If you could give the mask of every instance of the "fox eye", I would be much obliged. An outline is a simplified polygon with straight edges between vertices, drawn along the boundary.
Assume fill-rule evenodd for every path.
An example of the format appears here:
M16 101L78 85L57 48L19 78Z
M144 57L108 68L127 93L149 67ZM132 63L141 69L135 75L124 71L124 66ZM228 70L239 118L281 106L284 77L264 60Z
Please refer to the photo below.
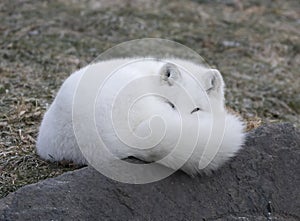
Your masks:
M202 110L198 107L194 108L191 112L192 115L194 112L200 111Z
M172 109L175 109L175 105L169 101L166 102L171 106Z

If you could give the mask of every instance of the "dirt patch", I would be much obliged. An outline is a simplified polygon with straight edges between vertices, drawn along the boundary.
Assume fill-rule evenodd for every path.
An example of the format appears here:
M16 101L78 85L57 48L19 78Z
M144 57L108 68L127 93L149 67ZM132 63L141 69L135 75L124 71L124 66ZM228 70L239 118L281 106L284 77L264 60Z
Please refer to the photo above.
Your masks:
M300 126L300 76L299 72L300 56L299 52L300 38L299 32L300 28L300 4L298 0L280 1L260 1L254 0L243 2L238 0L210 1L201 0L187 1L147 1L143 0L129 1L62 0L46 1L20 1L2 0L0 4L1 23L0 28L0 191L0 197L5 195L21 186L60 174L75 167L69 164L52 164L39 159L35 153L35 141L39 124L47 107L52 101L63 80L72 72L88 63L106 49L124 41L138 38L151 37L165 38L182 43L198 52L212 66L216 67L222 72L227 86L226 95L228 107L241 114L248 122L249 129L267 121L277 122L288 121Z

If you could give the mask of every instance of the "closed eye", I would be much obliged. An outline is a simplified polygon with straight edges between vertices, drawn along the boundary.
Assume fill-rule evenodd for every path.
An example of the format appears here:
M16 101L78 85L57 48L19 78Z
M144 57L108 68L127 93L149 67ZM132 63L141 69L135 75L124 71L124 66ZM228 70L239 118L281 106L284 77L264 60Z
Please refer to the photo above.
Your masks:
M191 112L191 114L194 114L192 113L202 110L198 107L194 108Z
M175 109L175 105L169 101L166 102L173 108L171 109Z

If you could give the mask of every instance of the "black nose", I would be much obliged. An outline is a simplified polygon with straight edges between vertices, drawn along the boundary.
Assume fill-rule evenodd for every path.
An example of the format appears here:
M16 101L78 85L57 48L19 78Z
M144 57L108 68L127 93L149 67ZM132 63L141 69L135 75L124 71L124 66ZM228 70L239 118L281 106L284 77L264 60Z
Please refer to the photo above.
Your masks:
M191 112L191 114L194 114L192 113L202 110L198 107L194 108Z

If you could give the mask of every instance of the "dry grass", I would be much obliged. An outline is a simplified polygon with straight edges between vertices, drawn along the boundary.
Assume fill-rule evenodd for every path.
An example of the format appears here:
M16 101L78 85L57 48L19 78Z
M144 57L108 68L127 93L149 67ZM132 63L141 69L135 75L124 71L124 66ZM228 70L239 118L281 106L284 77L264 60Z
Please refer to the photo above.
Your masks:
M0 29L0 192L0 197L5 195L21 186L54 176L75 168L73 165L49 163L38 158L35 153L35 141L39 124L48 104L53 100L56 92L63 81L71 72L91 61L101 52L118 43L135 38L150 37L168 38L184 44L200 53L210 65L215 66L223 73L227 86L226 96L228 106L243 116L247 121L248 129L252 129L265 122L288 121L300 126L300 83L299 72L300 56L299 52L300 38L300 19L299 12L300 4L298 0L280 1L260 1L256 0L244 1L237 0L229 1L212 1L198 0L172 1L161 0L149 5L146 0L122 1L116 0L112 1L80 0L31 1L15 0L1 0L0 5L1 24Z
M1 98L1 103L12 103L5 115L1 115L0 124L1 131L0 134L0 166L0 194L5 194L16 189L21 186L34 182L50 177L58 175L65 171L75 168L75 166L61 163L53 164L41 160L35 153L35 146L37 131L37 126L41 120L41 117L45 110L40 104L38 99L22 97L17 98L12 95L7 95L11 92L6 92L8 93Z

